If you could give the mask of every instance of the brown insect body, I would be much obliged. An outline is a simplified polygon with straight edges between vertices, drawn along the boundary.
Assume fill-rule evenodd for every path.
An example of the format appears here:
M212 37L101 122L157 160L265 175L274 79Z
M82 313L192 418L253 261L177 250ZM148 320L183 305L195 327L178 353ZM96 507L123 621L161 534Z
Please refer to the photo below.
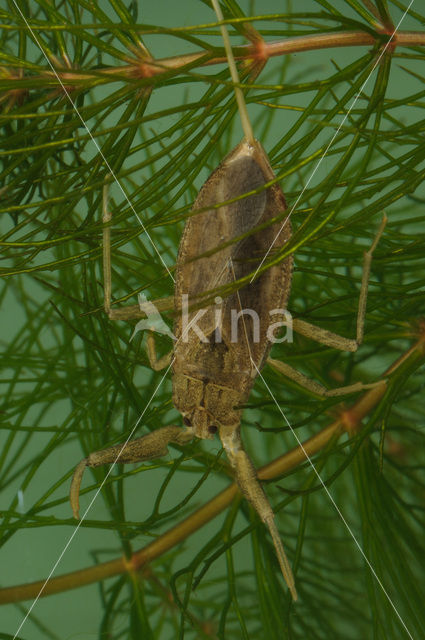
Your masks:
M71 483L70 500L75 518L79 516L79 491L84 468L119 462L136 462L166 455L169 443L183 445L194 437L209 439L218 431L240 489L269 529L283 575L293 599L297 599L294 577L283 547L272 509L257 477L255 469L242 444L240 433L241 406L247 401L256 377L267 359L276 327L283 323L291 285L292 255L251 278L270 253L280 250L291 237L289 217L283 220L281 215L287 208L280 185L264 186L275 179L266 153L253 135L225 25L220 25L245 137L210 176L200 191L182 236L176 266L174 335L176 339L173 355L173 403L182 415L186 429L175 425L165 426L139 438L92 453L77 466ZM356 339L348 339L297 319L293 329L329 347L355 352L362 341L369 274L373 252L385 227L385 215L371 247L364 255L363 274L358 307ZM323 396L343 395L383 383L356 383L331 391L279 361L269 359L269 363L284 375L313 392ZM104 227L105 310L111 319L129 318L134 316L111 309L111 271L109 226ZM153 332L149 331L147 340L148 354L152 367L157 370L170 363L169 355L157 360ZM218 0L211 0L218 19L224 22ZM242 279L247 283L228 294L235 282ZM223 296L210 303L211 296L223 290ZM110 222L110 214L105 207L103 220ZM155 329L143 321L144 328Z
M280 185L265 186L276 179L266 153L253 135L241 90L235 86L235 94L240 110L245 139L231 151L204 184L193 206L193 213L186 224L181 241L176 266L173 371L173 403L182 414L185 430L174 425L160 428L149 434L89 455L76 468L71 485L70 498L75 518L79 513L79 490L84 468L118 462L135 462L165 455L169 443L184 444L194 437L209 439L218 431L240 489L269 529L283 575L295 601L297 597L293 576L274 519L273 511L257 478L255 469L243 446L240 435L241 406L248 398L256 377L264 365L272 344L273 330L283 322L291 285L292 257L288 257L257 276L256 272L270 253L281 249L292 235L288 217L284 222L281 215L287 207ZM112 317L118 317L111 308L109 231L104 229L105 311ZM153 335L151 331L147 337L148 356L153 368L158 370L170 361L166 355L157 361ZM237 85L239 81L226 31L223 25L222 32L233 81ZM246 279L246 283L234 292L226 293L239 279ZM216 290L225 292L211 304L209 296ZM218 2L212 1L219 20L223 20ZM104 222L111 220L108 212L104 210Z
M173 402L183 416L185 430L175 425L160 428L149 434L89 455L76 468L71 485L70 498L74 516L79 514L79 490L84 468L118 462L136 462L165 455L169 443L184 444L194 437L210 439L218 431L242 493L251 503L270 531L282 572L295 601L297 596L292 573L274 519L273 511L257 478L255 469L242 444L240 432L241 405L247 400L256 377L263 366L272 345L270 328L282 323L291 286L292 257L288 257L251 280L250 276L262 263L270 251L280 249L292 235L288 219L282 222L280 215L287 209L283 194L277 183L265 188L275 177L261 144L253 139L243 141L228 155L203 186L194 204L193 213L186 225L180 245L176 271L175 300L176 317L174 331L176 339L173 356ZM213 304L202 304L203 295L246 277L248 283ZM153 334L148 341L148 354L153 366L158 368L162 360L156 363ZM106 296L105 309L110 310L110 301ZM187 304L186 317L178 311L185 309L184 300ZM266 226L257 231L257 227L268 222Z
M267 334L270 323L270 312L286 308L290 290L292 269L292 255L224 299L219 308L212 304L206 309L189 311L187 320L189 329L185 336L181 313L177 314L174 329L176 339L173 369L173 402L198 438L212 438L219 427L221 437L239 426L241 410L234 408L247 400L258 372L264 364L272 345ZM263 148L257 140L252 145L245 140L229 153L203 186L193 206L193 210L202 209L201 213L192 215L186 224L180 245L176 268L175 307L181 309L183 296L187 295L188 303L193 305L201 293L231 283L254 272L272 245L276 251L287 242L291 234L289 219L283 226L281 220L232 244L227 243L275 217L286 209L286 203L280 186L275 184L254 194L217 208L208 208L260 188L275 178ZM190 327L194 323L202 331L201 336ZM203 257L207 253L225 243L225 247ZM274 322L282 316L277 313L273 317ZM259 320L256 328L253 313ZM241 310L248 311L241 316Z

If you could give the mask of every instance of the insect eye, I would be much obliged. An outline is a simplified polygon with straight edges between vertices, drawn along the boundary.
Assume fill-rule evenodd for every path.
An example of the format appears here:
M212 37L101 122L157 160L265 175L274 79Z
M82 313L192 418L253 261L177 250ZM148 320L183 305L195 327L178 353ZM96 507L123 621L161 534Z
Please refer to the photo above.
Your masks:
M208 431L210 434L214 434L216 433L218 429L217 426L213 425L209 425L208 427Z
M183 417L183 423L187 426L189 427L193 425L192 424L191 420L187 417Z

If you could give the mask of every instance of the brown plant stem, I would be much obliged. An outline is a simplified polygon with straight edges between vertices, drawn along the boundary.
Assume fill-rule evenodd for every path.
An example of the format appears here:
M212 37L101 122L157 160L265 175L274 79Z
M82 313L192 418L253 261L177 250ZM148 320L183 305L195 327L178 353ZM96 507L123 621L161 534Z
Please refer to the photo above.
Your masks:
M90 584L125 572L134 573L177 545L228 507L239 491L237 486L232 484L203 506L149 544L133 554L130 560L121 557L111 561L53 578L48 581L41 581L0 589L0 604L15 602L42 597ZM388 385L384 382L363 394L353 406L341 412L334 422L304 442L302 447L298 446L258 470L258 477L262 480L270 480L282 475L306 460L306 452L310 458L323 449L332 437L337 437L346 431L352 432L359 430L361 421L377 404L385 394ZM409 361L422 360L425 353L425 323L420 321L418 331L420 336L418 341L390 366L383 376L384 378Z
M75 87L85 87L88 83L99 84L128 80L148 79L179 70L183 73L189 68L217 65L227 62L225 55L215 56L207 50L197 53L180 55L156 60L147 58L135 59L132 64L101 69L91 72L56 68L56 74L47 69L42 75L27 75L22 77L12 76L17 88L40 90L41 87L57 87L58 83L57 76L68 89ZM268 43L261 40L253 44L238 46L233 49L235 59L265 63L271 57L321 49L357 46L372 46L380 42L386 42L378 32L376 37L367 31L348 31L295 37ZM425 33L416 31L403 31L395 33L391 45L391 50L397 47L425 46ZM392 34L385 33L386 40Z

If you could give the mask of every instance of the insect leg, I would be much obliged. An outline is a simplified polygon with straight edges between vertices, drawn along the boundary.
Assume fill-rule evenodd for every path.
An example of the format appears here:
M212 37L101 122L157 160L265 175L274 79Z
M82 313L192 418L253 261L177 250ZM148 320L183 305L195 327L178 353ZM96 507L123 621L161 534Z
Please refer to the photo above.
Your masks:
M151 368L156 371L160 371L170 365L172 358L173 354L173 350L158 359L156 352L155 339L153 332L149 331L147 334L146 339L147 352Z
M240 436L239 428L230 429L225 427L220 427L220 437L230 462L235 471L236 480L242 493L245 497L252 505L262 520L267 526L270 532L283 576L291 593L293 599L297 601L297 594L293 574L282 543L274 518L274 514L267 497L260 484L253 464L246 452L243 448Z
M118 308L112 308L111 303L112 278L111 255L111 228L110 223L112 219L112 213L109 209L108 204L108 194L109 186L107 182L103 188L102 218L103 226L103 238L102 242L103 248L103 271L104 293L104 311L111 320L129 320L133 319L146 318L146 314L140 307L140 305L129 305ZM165 298L155 302L158 310L167 310L173 307L172 299Z
M103 228L103 240L102 244L103 248L103 271L104 293L104 308L105 312L109 317L111 310L111 234L111 230L107 223L111 222L112 215L108 207L108 184L106 183L103 188L102 216Z
M372 383L366 383L358 382L345 386L332 389L328 389L316 381L309 378L286 363L276 359L268 358L267 363L273 368L306 389L322 397L331 397L345 395L372 388L385 383L382 379Z
M97 467L105 464L126 463L135 463L164 456L168 453L168 444L173 443L183 445L189 442L193 437L192 429L188 428L182 429L181 427L172 425L158 429L146 435L123 444L118 444L103 450L93 452L76 467L71 484L70 495L70 501L74 517L79 519L79 493L82 476L86 467Z
M364 257L361 289L360 291L357 318L357 330L355 339L348 339L332 332L328 331L299 319L293 319L293 329L299 333L320 343L341 350L355 352L363 340L364 326L368 288L368 284L373 253L377 245L384 230L387 221L387 217L384 213L379 229L369 250L365 252Z

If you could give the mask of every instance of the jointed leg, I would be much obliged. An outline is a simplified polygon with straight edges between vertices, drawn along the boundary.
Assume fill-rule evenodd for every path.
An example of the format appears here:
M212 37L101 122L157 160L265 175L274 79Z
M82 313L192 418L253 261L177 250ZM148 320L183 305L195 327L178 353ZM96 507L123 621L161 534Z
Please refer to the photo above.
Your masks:
M305 336L330 347L346 351L355 352L363 340L364 328L364 322L366 307L369 276L373 252L377 245L382 234L387 221L386 215L384 215L381 224L370 249L364 255L362 282L360 291L357 318L356 339L349 339L298 319L293 319L293 329ZM289 364L268 357L268 364L287 377L316 394L328 397L343 395L374 387L386 382L382 380L367 385L360 382L329 390L322 385L294 369Z
M173 350L158 359L156 352L155 340L154 336L152 332L148 332L147 337L147 351L150 364L151 368L156 371L160 371L170 365L172 358L173 354Z
M103 189L103 211L102 215L103 229L103 270L104 292L104 310L111 320L128 320L134 318L146 318L150 314L155 314L155 321L160 320L165 328L167 327L163 322L157 309L152 303L146 302L144 304L132 305L123 308L115 309L111 309L111 230L108 224L111 220L112 216L108 206L108 186L106 183ZM170 364L172 356L172 351L158 359L156 355L155 342L154 335L149 331L147 337L147 351L150 365L156 372L166 367ZM148 324L144 320L135 327L140 330L148 328ZM143 328L138 325L147 324Z
M110 238L111 237L110 230L110 226L105 226L111 221L112 215L109 210L108 205L108 186L106 183L103 188L103 208L102 212L103 232L103 271L104 293L104 309L107 315L110 316L111 308L111 251L110 247L111 243Z
M158 429L144 436L130 441L125 444L119 444L100 451L93 452L76 467L72 480L70 492L70 501L74 517L79 519L79 493L82 476L86 467L97 467L105 464L126 463L135 463L164 456L168 453L168 444L173 443L183 445L189 442L193 437L192 429L188 428L182 429L181 427L172 425Z
M267 361L270 366L278 371L301 386L314 393L320 396L327 397L332 397L354 393L365 389L369 389L384 383L384 381L380 380L376 382L365 384L361 382L357 382L349 385L332 389L328 389L316 381L309 378L286 363L269 357Z
M104 292L104 310L111 320L127 320L146 317L146 313L141 310L139 305L130 305L116 309L111 308L111 228L109 224L112 218L112 214L109 210L108 205L108 183L103 186L103 202L102 211L103 233L103 270Z
M169 443L185 444L193 438L192 430L188 428L183 429L177 426L167 426L134 440L92 453L77 466L73 476L70 492L70 501L75 519L79 517L79 493L82 476L86 467L96 467L104 464L127 463L134 463L167 455L167 447ZM104 309L110 319L127 319L151 316L151 320L142 322L148 325L142 328L148 329L153 321L160 319L160 315L153 303L145 303L145 308L139 305L116 310L111 309L111 259L110 242L111 236L109 223L112 217L107 205L108 186L105 184L103 191L103 265L104 287ZM158 370L168 365L171 360L172 352L157 360L153 333L148 330L147 345L148 356L153 369ZM151 312L151 306L157 314Z
M366 308L368 288L368 284L373 253L384 230L388 217L384 214L382 221L371 247L364 255L362 280L359 298L357 317L356 339L348 339L332 332L328 331L299 319L293 319L293 329L299 333L320 343L341 350L354 352L363 341L364 329L364 323Z
M288 560L277 528L275 523L274 514L269 502L257 478L256 471L249 457L243 448L240 436L239 427L220 427L220 437L230 462L235 471L236 480L242 493L252 505L262 520L267 526L271 534L277 556L283 576L291 593L293 599L297 601L297 594L293 574Z

